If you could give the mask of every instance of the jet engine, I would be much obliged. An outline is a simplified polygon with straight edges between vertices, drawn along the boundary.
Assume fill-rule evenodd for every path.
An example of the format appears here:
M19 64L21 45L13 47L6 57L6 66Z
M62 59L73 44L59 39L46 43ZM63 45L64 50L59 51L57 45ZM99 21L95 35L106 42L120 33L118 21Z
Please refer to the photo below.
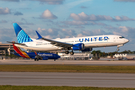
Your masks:
M74 50L84 50L85 48L84 44L82 43L77 43L79 44L74 44L72 48Z

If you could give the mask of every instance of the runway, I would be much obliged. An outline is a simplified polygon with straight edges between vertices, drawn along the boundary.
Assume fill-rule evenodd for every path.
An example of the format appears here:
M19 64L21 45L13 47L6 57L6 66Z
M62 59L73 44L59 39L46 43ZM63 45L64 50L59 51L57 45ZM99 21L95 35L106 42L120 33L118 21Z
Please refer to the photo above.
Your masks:
M99 87L122 87L131 88L135 88L135 84L134 86L135 80L135 74L126 74L108 73L56 73L36 72L0 72L0 85L22 85L26 86L30 85L43 86L80 86ZM109 66L133 66L135 65L135 61L87 61L89 60L85 61L77 60L79 61L71 60L56 60L58 61L48 60L44 61L44 60L37 61L31 60L25 60L10 59L6 60L0 60L0 65L41 65L39 64L44 65L90 65Z
M30 85L43 86L81 86L98 87L122 87L131 88L135 88L135 74L119 74L101 73L54 73L36 72L0 72L0 85L22 85L26 86Z
M13 59L9 59L7 60L0 60L0 65L90 65L105 66L134 66L135 65L135 61L112 61L114 60L109 61L105 60L107 61L101 60L103 61L96 61L82 60L55 60L57 61L49 60L42 60L38 61L30 60L23 60Z

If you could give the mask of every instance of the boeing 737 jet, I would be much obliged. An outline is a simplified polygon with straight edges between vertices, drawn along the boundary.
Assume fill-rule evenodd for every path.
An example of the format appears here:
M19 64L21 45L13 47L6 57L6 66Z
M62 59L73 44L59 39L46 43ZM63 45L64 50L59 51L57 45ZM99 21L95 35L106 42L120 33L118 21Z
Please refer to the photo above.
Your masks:
M91 48L100 47L117 46L117 50L119 50L119 47L124 45L125 43L129 42L129 40L122 36L116 35L105 35L93 36L77 37L72 38L56 39L49 39L42 37L36 30L37 36L38 34L38 39L33 39L28 36L17 23L13 23L13 24L15 31L17 37L18 43L15 43L16 46L19 47L26 49L37 51L50 51L61 50L65 50L65 53L68 54L70 53L72 55L75 53L72 51L77 50L86 51L90 51L93 49ZM70 51L72 52L69 52Z
M54 59L54 61L59 58L60 58L60 56L56 54L50 53L43 53L31 52L27 52L23 51L18 47L15 46L13 42L13 47L15 52L13 53L16 55L21 57L34 59L35 61L42 60Z

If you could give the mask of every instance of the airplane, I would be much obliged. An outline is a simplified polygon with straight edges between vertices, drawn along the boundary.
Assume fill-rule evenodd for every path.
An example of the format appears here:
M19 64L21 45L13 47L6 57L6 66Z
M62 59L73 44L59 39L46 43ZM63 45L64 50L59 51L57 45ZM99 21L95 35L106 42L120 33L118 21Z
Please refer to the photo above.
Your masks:
M27 52L23 51L18 47L15 46L13 42L13 46L15 53L14 51L14 55L15 55L26 58L31 58L35 60L35 61L42 60L54 59L54 61L59 58L60 58L60 56L56 54L50 53L43 53L31 52Z
M16 46L21 48L37 51L52 51L61 50L65 50L65 53L68 54L74 55L74 50L79 50L83 52L84 51L92 51L92 49L98 47L102 47L117 46L117 52L119 49L119 47L124 45L124 44L129 42L129 40L122 36L116 35L103 35L93 36L77 37L71 38L55 39L49 39L42 37L36 30L37 36L38 34L38 39L33 39L28 36L29 35L25 33L25 32L17 23L13 23L13 25L16 35L18 42L19 43L15 43ZM69 52L70 51L72 52Z

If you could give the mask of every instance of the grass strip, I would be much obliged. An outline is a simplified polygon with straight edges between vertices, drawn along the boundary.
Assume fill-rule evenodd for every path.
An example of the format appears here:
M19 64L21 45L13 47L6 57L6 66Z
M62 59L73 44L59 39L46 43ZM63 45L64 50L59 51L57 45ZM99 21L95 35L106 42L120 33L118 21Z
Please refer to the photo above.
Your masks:
M83 73L135 73L135 66L85 66L81 65L83 66L79 65L0 65L0 71L3 72L68 72Z
M2 85L1 87L0 85L0 90L135 90L134 88L111 88L97 87L77 87L63 86L14 86L6 85Z

